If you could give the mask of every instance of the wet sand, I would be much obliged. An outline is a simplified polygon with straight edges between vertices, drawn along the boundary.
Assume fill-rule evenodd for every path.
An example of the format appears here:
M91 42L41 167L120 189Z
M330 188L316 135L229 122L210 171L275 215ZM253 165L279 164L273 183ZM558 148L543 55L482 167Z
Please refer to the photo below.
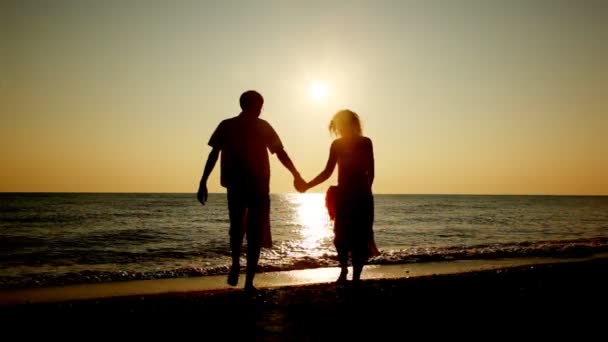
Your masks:
M174 292L198 292L228 289L232 289L226 282L226 275L213 276L112 282L17 289L0 291L0 306L7 305L48 302L63 302L90 299L142 295L146 296ZM369 265L364 268L362 280L404 278L472 272L476 271L500 269L518 266L583 261L608 255L600 255L595 257L581 258L521 258L478 260L464 260L387 265ZM259 273L256 277L255 284L260 288L269 288L326 283L332 283L338 277L340 270L336 267L321 268ZM244 275L240 276L238 288L244 286Z
M388 279L367 279L358 286L337 286L331 283L263 288L257 296L249 296L237 289L226 289L131 296L46 303L12 305L0 307L3 322L25 320L30 323L47 321L51 318L63 320L87 318L86 326L109 334L124 328L131 332L150 333L156 331L192 332L198 336L210 337L217 333L221 336L207 340L242 338L246 340L295 341L308 341L373 336L380 340L384 340L395 334L406 339L416 332L429 336L448 332L463 336L475 335L488 328L498 335L521 333L527 330L546 335L557 335L564 331L576 331L579 338L594 331L603 331L608 309L608 258L574 262L518 266L460 273ZM53 332L63 333L60 327Z

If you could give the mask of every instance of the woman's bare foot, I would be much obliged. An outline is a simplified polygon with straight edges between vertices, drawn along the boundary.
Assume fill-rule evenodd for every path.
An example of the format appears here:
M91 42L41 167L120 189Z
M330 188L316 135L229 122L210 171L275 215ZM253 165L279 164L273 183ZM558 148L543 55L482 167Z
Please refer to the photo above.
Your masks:
M244 292L248 295L252 296L256 296L259 294L259 290L255 287L252 285L246 285L244 288Z
M347 278L348 270L346 269L342 269L338 279L337 279L336 283L339 284L344 284L347 282Z

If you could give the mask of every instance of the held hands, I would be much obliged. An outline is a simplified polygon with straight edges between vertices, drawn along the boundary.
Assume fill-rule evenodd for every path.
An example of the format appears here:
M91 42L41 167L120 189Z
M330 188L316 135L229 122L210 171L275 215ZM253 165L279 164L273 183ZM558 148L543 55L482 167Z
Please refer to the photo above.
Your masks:
M306 181L298 174L295 176L294 177L294 186L297 191L301 193L306 192L304 191L308 190L308 185Z

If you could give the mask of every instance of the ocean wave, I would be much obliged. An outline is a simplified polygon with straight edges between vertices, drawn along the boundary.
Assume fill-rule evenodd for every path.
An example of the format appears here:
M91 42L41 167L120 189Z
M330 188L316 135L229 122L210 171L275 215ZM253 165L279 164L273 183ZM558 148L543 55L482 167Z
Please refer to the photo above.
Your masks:
M229 246L217 247L204 250L200 250L176 251L172 249L167 249L145 250L138 252L115 250L78 249L66 250L41 250L33 252L25 252L21 255L14 253L10 255L4 255L0 254L0 260L4 267L27 266L37 265L62 266L67 264L90 265L108 264L121 265L143 263L153 263L156 261L160 264L166 260L178 260L211 259L230 256Z
M386 264L400 264L458 260L545 257L568 258L587 257L596 254L608 252L608 238L587 239L512 243L504 244L486 244L471 246L459 246L428 248L415 248L381 251L380 255L369 260L369 264L381 265ZM201 267L178 267L169 269L142 271L130 271L120 270L110 271L88 270L77 272L66 272L62 273L54 272L31 273L18 276L0 276L0 288L4 289L15 288L24 288L73 284L110 282L117 281L140 280L218 275L227 274L230 268L226 265L208 265ZM311 257L283 258L269 262L263 259L258 267L261 272L281 271L338 266L336 255L328 253L317 257ZM204 259L218 252L223 252L227 259L226 247L214 251L179 253L167 251L158 251L155 256L160 260L164 258L177 259ZM135 263L142 260L135 255L131 255L126 258Z
M482 244L468 247L464 246L414 248L394 251L388 251L369 261L373 264L387 264L417 262L424 262L454 260L485 259L517 258L534 257L547 257L568 258L585 257L600 253L608 252L608 238L594 238L588 239L549 241L523 242L499 244Z

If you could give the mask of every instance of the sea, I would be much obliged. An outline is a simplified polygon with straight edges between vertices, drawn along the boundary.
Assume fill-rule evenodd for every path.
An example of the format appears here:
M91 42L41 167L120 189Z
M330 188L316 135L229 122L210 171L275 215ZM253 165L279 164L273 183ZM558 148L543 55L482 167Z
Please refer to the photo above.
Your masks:
M8 289L133 280L186 277L227 274L231 260L228 234L229 222L226 194L211 194L205 206L197 202L195 193L0 193L0 289ZM380 255L369 260L369 264L402 264L462 260L486 260L535 257L580 258L608 252L608 196L426 195L402 195L376 194L374 232ZM259 272L317 268L337 266L336 252L333 243L333 229L326 210L324 193L295 194L271 194L271 223L273 246L262 251ZM242 266L246 265L244 245Z

